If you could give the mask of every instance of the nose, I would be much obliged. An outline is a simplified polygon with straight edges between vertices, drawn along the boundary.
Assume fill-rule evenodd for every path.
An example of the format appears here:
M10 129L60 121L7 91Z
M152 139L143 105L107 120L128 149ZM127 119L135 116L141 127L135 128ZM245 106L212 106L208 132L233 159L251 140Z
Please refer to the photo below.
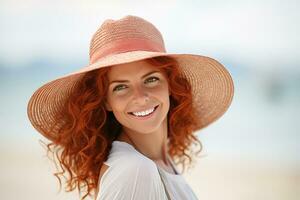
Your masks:
M135 88L133 92L133 103L136 104L143 105L149 101L149 95L147 91L143 88L139 86Z

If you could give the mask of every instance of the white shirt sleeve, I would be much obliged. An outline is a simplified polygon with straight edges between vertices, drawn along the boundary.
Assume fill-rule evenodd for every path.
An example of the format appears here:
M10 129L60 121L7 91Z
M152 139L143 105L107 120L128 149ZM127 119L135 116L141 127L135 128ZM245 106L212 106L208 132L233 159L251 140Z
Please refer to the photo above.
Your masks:
M167 199L164 188L159 175L156 165L148 160L137 157L132 155L128 155L124 157L111 165L108 163L104 163L110 166L107 170L103 175L100 181L100 190L97 197L97 200L163 200Z

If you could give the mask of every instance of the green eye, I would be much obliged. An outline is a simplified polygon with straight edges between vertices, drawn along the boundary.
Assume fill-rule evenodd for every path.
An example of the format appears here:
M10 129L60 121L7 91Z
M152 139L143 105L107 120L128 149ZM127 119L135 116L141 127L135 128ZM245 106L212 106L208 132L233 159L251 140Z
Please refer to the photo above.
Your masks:
M121 90L126 86L124 85L116 85L118 86L114 87L113 91L117 91ZM121 88L121 89L120 90L120 88Z
M155 77L151 77L146 80L148 82L154 82L159 80L159 78Z

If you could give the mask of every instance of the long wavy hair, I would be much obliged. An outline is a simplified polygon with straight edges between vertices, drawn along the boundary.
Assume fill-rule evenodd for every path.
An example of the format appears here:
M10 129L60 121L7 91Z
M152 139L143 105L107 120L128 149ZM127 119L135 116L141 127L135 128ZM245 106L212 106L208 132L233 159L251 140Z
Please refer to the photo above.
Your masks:
M58 178L61 190L61 177L65 177L65 192L73 191L77 187L80 194L83 187L86 192L80 200L84 200L88 195L91 196L93 191L96 197L98 187L100 170L103 164L107 159L113 142L121 132L122 126L116 119L112 112L108 112L105 108L104 104L108 88L108 74L110 67L106 67L86 73L83 78L79 81L71 95L67 100L63 109L65 124L60 130L57 138L47 144L47 156L51 152L53 157L52 160L55 164L58 171L54 175ZM170 108L167 116L168 120L168 153L176 165L181 164L183 167L182 174L185 170L186 164L191 164L192 160L191 155L196 156L202 151L202 144L194 135L195 129L198 125L198 121L194 110L192 106L192 89L190 84L184 77L181 72L175 59L164 56L146 59L147 62L157 67L166 74L170 91ZM198 151L194 151L191 144L198 144L200 148Z

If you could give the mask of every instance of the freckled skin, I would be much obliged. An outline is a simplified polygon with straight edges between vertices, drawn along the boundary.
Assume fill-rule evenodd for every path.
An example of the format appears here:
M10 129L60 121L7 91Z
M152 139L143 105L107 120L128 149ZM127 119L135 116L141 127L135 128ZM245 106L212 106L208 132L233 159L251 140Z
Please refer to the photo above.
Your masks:
M142 60L142 61L135 62L119 65L112 66L108 74L109 82L116 80L127 80L130 82L120 83L112 83L109 87L107 95L107 101L106 106L107 110L112 111L117 120L122 124L124 130L128 132L140 134L147 134L159 131L162 131L162 126L166 121L167 114L169 110L169 92L167 80L163 72L156 72L141 79L143 75L154 70L159 71L156 67ZM137 120L127 112L137 111L141 111L155 106L159 105L153 116L147 120Z

